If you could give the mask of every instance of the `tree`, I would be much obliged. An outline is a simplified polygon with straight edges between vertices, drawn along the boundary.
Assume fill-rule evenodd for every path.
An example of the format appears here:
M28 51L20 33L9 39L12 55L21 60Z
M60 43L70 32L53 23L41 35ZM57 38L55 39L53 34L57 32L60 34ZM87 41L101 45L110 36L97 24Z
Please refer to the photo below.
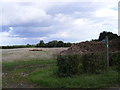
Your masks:
M45 45L44 41L43 40L39 40L41 41L37 44L36 43L36 47L44 47Z
M53 41L48 42L47 46L48 44L48 47L56 47L58 42L57 40L53 40Z
M35 47L69 47L73 44L69 43L65 43L62 41L60 41L54 40L47 43L44 43L43 39L42 41L41 39L40 43L36 44Z
M44 41L42 40L40 40L39 46L42 47L44 46Z
M57 46L58 47L64 47L64 45L63 41L58 41Z
M30 47L32 45L28 44L27 43L26 47Z
M69 43L64 43L64 47L70 47L72 44L68 42Z
M111 40L119 37L118 36L117 34L114 34L111 32L102 31L104 32L100 33L99 37L99 41L103 40L103 38L104 40L107 35L108 37L108 39Z

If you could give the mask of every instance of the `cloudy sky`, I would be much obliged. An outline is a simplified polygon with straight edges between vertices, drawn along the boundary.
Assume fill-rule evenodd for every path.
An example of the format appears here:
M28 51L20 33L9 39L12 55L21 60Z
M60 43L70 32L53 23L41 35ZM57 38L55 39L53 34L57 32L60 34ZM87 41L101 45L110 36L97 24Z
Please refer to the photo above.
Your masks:
M3 40L0 40L0 45L7 45L30 44L35 44L39 42L40 40L44 40L46 42L53 40L61 40L65 42L79 42L87 40L96 39L98 38L100 32L105 31L109 31L117 34L118 32L118 1L116 0L103 0L99 3L98 0L66 0L38 0L25 0L27 1L21 0L1 0L0 3L1 12L0 13L0 38Z

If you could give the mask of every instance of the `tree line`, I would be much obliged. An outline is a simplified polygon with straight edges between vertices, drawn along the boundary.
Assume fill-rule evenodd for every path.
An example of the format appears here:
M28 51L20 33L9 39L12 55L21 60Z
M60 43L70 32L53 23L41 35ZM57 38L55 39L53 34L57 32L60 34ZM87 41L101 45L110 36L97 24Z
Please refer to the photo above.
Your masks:
M23 48L32 47L50 47L48 48L57 47L69 47L73 44L69 42L67 43L66 43L62 41L58 41L56 40L50 41L47 43L46 43L42 40L40 40L40 42L34 45L26 44L28 45L20 45L6 46L0 46L0 48L5 49L19 48ZM108 36L109 41L115 39L120 38L120 36L116 35L118 34L114 34L111 32L104 31L99 34L99 38L97 39L92 39L92 41L103 41L101 40L105 39L106 36Z
M108 36L108 40L110 41L114 39L120 38L120 36L118 36L118 35L111 32L104 31L99 34L99 38L97 39L92 39L92 41L103 41L101 40L105 39L106 36Z
M73 44L71 43L65 43L62 41L60 41L54 40L47 43L46 43L42 40L40 40L40 42L34 45L26 44L28 45L20 45L6 46L0 46L0 48L4 49L8 49L19 48L24 48L37 47L50 47L48 48L57 47L69 47Z
M29 47L27 48L31 47L35 47L35 45L32 45L28 44L26 45L19 45L7 46L0 46L0 48L4 49L8 49L21 48L25 48Z
M54 40L47 43L43 43L45 42L42 40L37 44L36 43L36 47L69 47L73 44L71 43L65 43L62 41L60 41Z

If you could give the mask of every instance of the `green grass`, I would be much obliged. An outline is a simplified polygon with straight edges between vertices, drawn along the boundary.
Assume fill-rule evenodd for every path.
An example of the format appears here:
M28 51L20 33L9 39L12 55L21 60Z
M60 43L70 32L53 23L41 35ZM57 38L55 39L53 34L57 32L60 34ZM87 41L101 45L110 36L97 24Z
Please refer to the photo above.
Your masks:
M41 60L36 59L32 60L25 60L10 62L4 62L2 63L3 71L7 71L12 70L19 68L25 68L32 67L33 65L34 69L36 67L42 66L40 65L44 66L48 64L55 64L56 62L56 60Z
M115 71L109 70L111 71L101 74L82 74L79 76L67 77L63 78L59 78L54 75L53 72L55 72L57 68L56 65L56 60L39 60L35 59L37 60L22 61L8 62L3 62L3 73L7 73L8 74L3 77L3 87L10 87L11 85L14 86L20 84L22 82L28 83L34 85L36 85L36 87L42 87L59 88L94 88L111 87L118 87L118 73ZM24 77L20 74L24 73L26 76Z
M5 75L4 75L2 79L3 79L2 82L4 88L9 88L9 87L18 85L23 82L27 83L31 83L27 80L27 77L31 72L47 68L51 66L54 66L56 62L56 60L31 60L27 61L21 61L7 62L3 62L2 65L3 63L2 70L3 68L3 73L7 74ZM25 76L21 75L23 74L27 75Z
M17 65L21 65L34 64L48 64L53 63L57 60L45 60L33 59L35 60L31 59L33 60L24 60L11 62L3 62L2 65L5 66L10 66L15 65L13 66Z
M54 69L55 71L55 67L52 67L45 70L42 70L36 71L30 74L28 78L31 82L37 84L37 85L41 85L45 87L58 88L96 88L111 87L117 87L118 83L118 73L114 71L111 70L111 71L101 74L90 74L92 75L85 74L79 75L81 76L67 77L63 78L59 78L54 75L53 74Z

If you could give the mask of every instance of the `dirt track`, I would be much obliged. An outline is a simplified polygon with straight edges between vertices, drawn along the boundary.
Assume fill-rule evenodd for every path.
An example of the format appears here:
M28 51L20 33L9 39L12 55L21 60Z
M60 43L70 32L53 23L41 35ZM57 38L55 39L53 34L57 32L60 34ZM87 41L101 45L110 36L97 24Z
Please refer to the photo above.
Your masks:
M4 61L10 61L23 60L38 59L44 59L42 60L47 59L54 59L56 55L62 51L68 49L66 48L20 48L16 49L2 49L2 61L6 62ZM31 49L42 49L42 51L30 51L28 50L33 50Z

